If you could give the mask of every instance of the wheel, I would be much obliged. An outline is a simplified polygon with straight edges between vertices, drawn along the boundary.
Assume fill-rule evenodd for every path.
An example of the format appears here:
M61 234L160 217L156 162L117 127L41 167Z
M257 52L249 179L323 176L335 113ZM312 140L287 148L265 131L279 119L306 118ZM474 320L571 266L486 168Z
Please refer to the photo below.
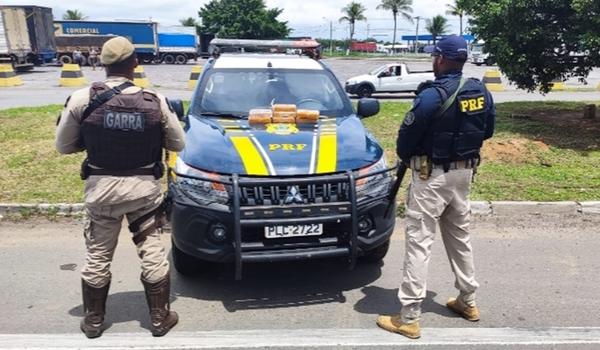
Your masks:
M390 244L390 239L389 239L381 245L374 249L365 253L365 255L360 258L362 261L370 263L375 263L379 262L384 259L384 258L387 254L389 250Z
M59 57L59 61L63 64L69 64L73 63L73 60L71 56L67 55L62 55Z
M163 61L167 64L173 64L175 61L175 57L173 55L169 54L168 54L164 56Z
M192 275L196 273L199 260L194 257L189 255L178 249L172 238L172 258L175 269L179 274L186 276Z
M186 64L188 59L187 58L185 55L180 55L182 54L175 56L175 63L178 64Z
M357 94L359 98L370 97L371 97L372 93L373 93L373 89L371 86L367 85L361 85L358 89Z

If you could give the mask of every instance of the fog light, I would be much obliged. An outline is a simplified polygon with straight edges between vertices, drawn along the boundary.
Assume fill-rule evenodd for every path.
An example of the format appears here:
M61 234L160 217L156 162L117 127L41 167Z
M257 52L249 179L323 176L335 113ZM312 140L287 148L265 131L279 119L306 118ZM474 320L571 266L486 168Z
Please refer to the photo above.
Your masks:
M217 225L212 227L211 236L214 241L218 242L222 242L226 240L227 236L227 232L226 228L221 225Z
M359 218L358 223L358 228L359 232L364 234L370 232L373 228L373 222L369 216L363 216Z

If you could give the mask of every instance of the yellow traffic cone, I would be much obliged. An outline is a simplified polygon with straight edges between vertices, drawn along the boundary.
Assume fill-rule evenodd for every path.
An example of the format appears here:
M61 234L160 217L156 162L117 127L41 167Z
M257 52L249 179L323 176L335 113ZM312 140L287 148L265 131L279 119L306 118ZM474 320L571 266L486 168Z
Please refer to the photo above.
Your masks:
M188 90L194 90L199 79L200 75L202 71L202 66L197 65L192 67L192 69L188 83Z
M59 86L64 87L78 87L86 85L88 83L84 77L80 67L78 64L63 64L63 65L59 82Z
M0 87L9 87L21 85L23 84L22 80L17 76L12 67L12 65L8 64L0 64Z
M146 75L142 66L137 66L134 71L134 79L133 81L136 86L143 88L147 88L151 85Z
M496 70L488 70L490 71L486 71L482 80L488 90L491 91L500 92L505 91L505 89L502 83L502 77L500 72Z

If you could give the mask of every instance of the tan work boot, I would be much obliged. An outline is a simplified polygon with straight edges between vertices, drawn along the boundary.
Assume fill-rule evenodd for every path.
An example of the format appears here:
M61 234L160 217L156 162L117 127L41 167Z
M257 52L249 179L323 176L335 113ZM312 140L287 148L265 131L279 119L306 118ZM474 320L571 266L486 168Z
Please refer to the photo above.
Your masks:
M175 311L170 311L170 276L168 273L163 279L157 282L153 283L148 282L143 279L142 280L145 290L146 296L151 318L151 329L152 335L158 337L163 336L168 333L170 329L176 325L178 321L178 315Z
M478 308L474 306L471 307L463 303L460 299L454 298L450 298L446 305L449 309L462 317L467 320L473 322L479 321L480 315Z
M81 330L83 331L87 338L96 338L101 336L104 330L104 321L106 302L110 284L110 282L105 285L105 286L98 288L91 286L82 279L82 291L84 315L84 319L81 321L80 326Z
M420 330L419 322L412 323L408 324L402 322L400 315L388 316L384 315L380 315L377 320L377 325L381 328L390 332L400 334L411 339L416 339L421 337Z

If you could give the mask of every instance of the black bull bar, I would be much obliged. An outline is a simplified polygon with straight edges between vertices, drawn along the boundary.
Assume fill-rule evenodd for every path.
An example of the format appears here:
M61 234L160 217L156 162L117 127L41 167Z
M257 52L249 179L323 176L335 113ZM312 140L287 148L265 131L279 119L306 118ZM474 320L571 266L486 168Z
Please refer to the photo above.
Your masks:
M351 220L351 231L347 246L334 249L320 250L303 249L298 250L298 257L323 257L345 255L349 256L349 271L355 267L358 256L358 207L366 206L386 199L388 203L384 216L387 217L394 206L396 196L407 168L403 162L392 167L361 175L358 171L351 171L330 175L317 175L308 177L264 178L244 176L233 174L226 180L197 176L193 176L177 173L173 168L169 168L169 181L173 181L172 175L183 178L209 182L230 186L232 199L229 209L233 217L234 237L233 242L235 254L235 280L241 280L243 263L257 261L266 257L272 261L276 261L279 255L275 252L271 253L262 251L258 254L244 251L244 243L242 239L242 227L249 226L279 224L279 225L305 223L316 221L323 222L331 222L341 220ZM245 214L254 211L255 207L242 206L241 195L243 189L253 187L297 185L325 185L334 183L339 184L347 184L348 194L346 201L334 203L343 208L349 206L349 210L342 210L324 215L301 217L252 218ZM359 202L357 196L357 181L392 172L396 171L395 177L391 177L392 184L388 192ZM289 208L288 213L293 213L293 208L279 204L270 206L261 206L261 210Z

